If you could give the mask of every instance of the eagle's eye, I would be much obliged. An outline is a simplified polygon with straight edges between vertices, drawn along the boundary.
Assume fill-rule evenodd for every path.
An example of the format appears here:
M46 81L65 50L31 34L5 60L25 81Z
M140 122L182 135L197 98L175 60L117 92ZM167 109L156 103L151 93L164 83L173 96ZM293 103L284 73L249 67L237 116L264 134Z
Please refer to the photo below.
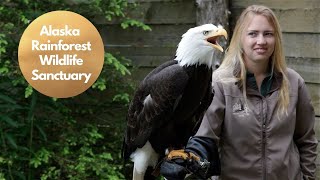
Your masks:
M209 34L209 31L203 31L203 35L205 35L205 36Z

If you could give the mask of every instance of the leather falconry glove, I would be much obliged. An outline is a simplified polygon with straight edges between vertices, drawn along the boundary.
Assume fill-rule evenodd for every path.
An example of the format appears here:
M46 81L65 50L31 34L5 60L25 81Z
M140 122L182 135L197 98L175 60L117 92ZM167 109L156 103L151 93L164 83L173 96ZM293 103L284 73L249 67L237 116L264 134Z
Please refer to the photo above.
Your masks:
M187 174L192 174L198 178L196 179L206 179L214 175L220 175L220 162L219 158L218 149L213 139L205 137L193 137L189 139L189 140L187 145L185 149L175 150L170 151L168 155L165 158L161 165L160 173L168 180L180 180L184 179Z

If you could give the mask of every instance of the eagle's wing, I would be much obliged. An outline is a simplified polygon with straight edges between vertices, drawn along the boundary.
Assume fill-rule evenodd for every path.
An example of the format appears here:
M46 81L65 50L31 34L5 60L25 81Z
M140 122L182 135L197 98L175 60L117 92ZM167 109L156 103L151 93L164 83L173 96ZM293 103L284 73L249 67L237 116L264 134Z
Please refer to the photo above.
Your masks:
M197 111L195 115L195 117L197 120L197 122L193 128L193 132L196 133L198 129L199 128L203 118L206 111L209 107L213 99L215 93L213 88L210 83L209 87L208 88L206 94L205 92L205 96L202 100L200 106Z
M127 118L127 127L125 141L126 146L124 152L125 157L131 154L137 147L141 148L147 141L155 128L160 127L168 121L179 98L182 94L185 87L188 82L188 76L184 69L175 62L170 61L170 62L158 67L147 76L140 85L135 94L132 102L129 108Z

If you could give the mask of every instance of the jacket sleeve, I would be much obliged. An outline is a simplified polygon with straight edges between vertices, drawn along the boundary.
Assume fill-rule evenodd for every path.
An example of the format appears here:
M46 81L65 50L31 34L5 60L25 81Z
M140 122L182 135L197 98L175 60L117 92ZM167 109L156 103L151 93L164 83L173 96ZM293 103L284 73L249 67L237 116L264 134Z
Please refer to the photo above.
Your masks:
M215 94L214 95L213 99L204 116L201 124L196 134L196 136L201 136L210 138L214 139L217 145L219 144L220 137L221 131L221 127L224 119L225 111L225 98L222 90L222 84L220 83L216 83L216 81L213 85Z
M225 103L224 96L219 85L222 86L221 84L214 83L214 96L212 101L203 118L200 126L195 136L189 140L185 150L188 152L192 152L197 155L203 160L208 160L210 163L209 171L205 175L205 177L209 177L215 175L220 175L221 171L219 154L218 149L220 137L221 130L221 126L224 118L225 107Z
M311 99L306 86L304 82L300 80L300 85L298 91L298 99L296 109L296 123L294 135L294 140L298 148L300 155L300 165L303 175L303 179L310 180L315 180L316 163L315 165L317 154L317 146L318 142L316 138L314 129L315 121L315 114L314 109L311 103Z
M212 138L204 137L196 136L198 137L191 137L189 140L185 149L185 151L189 153L191 152L199 157L202 162L206 161L210 162L210 166L201 174L201 177L210 178L208 177L220 175L221 171L219 154L218 152L218 148L213 139Z

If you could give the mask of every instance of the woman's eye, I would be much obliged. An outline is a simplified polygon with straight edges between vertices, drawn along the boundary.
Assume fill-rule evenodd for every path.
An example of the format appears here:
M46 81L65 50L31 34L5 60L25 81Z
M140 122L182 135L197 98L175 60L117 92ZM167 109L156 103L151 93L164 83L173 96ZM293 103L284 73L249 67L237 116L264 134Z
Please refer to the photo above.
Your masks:
M273 33L265 33L265 36L273 36Z
M209 31L203 31L203 35L205 35L209 34Z
M249 32L248 35L251 36L256 36L256 33L254 32Z

